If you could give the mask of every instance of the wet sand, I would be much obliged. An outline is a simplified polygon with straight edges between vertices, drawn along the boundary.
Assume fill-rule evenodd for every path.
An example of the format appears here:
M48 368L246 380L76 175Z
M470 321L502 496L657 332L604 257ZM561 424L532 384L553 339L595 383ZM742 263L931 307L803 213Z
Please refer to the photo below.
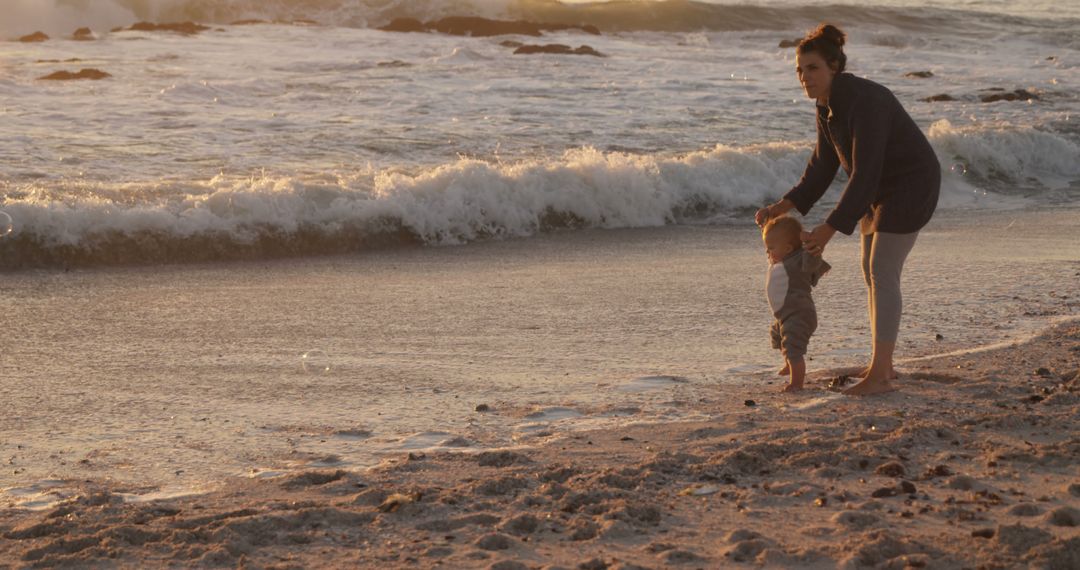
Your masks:
M47 511L0 510L0 567L235 567L254 568L423 567L521 569L709 568L746 566L824 568L1080 568L1080 322L1072 318L1028 342L993 350L931 359L900 366L899 392L865 399L843 397L823 389L834 370L812 374L807 392L789 397L757 386L717 384L708 396L678 404L711 415L709 421L631 424L612 429L549 435L534 447L459 453L400 454L367 471L311 470L275 479L234 480L210 494L139 503L124 502L121 492L136 490L100 482L85 483L78 496Z
M358 472L390 455L448 447L488 448L530 443L538 431L563 432L631 422L704 419L710 412L677 404L712 397L717 384L749 385L751 392L773 392L779 379L764 377L780 363L768 340L769 313L762 282L766 266L757 228L742 224L555 233L521 240L376 252L366 255L243 263L15 273L0 277L0 312L8 329L0 338L0 459L0 509L30 502L47 507L50 491L65 497L64 481L108 480L138 489L138 494L211 490L229 478L325 467ZM923 233L905 269L905 313L898 356L901 360L1027 337L1053 318L1080 316L1080 301L1074 285L1080 270L1078 209L1053 211L941 212ZM825 254L834 268L815 291L821 323L810 346L811 369L858 365L866 359L868 329L856 238L838 235ZM306 373L300 356L313 348L326 353L329 373ZM474 411L480 403L498 408L497 415Z

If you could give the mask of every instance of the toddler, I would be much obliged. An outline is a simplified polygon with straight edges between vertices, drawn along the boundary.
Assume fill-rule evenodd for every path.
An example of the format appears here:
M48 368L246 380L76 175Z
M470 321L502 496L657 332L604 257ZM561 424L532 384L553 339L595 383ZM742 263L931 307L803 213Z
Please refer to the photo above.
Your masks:
M770 264L766 281L767 297L775 318L771 328L772 347L781 350L786 364L777 374L789 376L789 383L783 388L784 393L802 390L806 369L804 358L810 338L817 326L816 310L810 290L831 267L819 256L811 255L804 250L801 243L802 227L797 218L782 216L771 220L763 227L763 239Z

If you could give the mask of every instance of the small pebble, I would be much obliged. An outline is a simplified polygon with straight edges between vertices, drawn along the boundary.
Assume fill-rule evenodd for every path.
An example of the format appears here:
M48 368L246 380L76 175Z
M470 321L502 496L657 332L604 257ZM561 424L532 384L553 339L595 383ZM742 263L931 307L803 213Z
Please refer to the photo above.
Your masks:
M752 399L748 399L744 401L744 405L748 407L752 407L756 406L756 402Z
M475 411L478 412L489 412L491 409L489 405L485 404L480 404L475 407Z
M975 530L971 533L973 537L984 538L988 539L993 537L995 533L994 529L990 528L986 528L984 529L979 529Z

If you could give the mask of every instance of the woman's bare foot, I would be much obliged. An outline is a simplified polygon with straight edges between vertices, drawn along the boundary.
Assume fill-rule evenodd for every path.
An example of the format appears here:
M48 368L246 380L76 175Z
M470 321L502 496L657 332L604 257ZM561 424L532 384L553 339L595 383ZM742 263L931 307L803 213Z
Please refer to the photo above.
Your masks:
M852 377L861 379L866 378L870 371L870 367L867 367L856 373L851 375ZM898 379L898 374L895 369L891 369L888 379L890 380L894 380Z
M803 390L803 384L801 383L797 384L789 383L782 389L782 393L789 393L798 392Z
M855 385L843 391L843 394L851 396L868 396L887 393L897 390L890 383L887 377L884 376L870 375Z
M790 369L789 365L785 363L784 367L777 371L777 375L783 376L787 376L790 375Z

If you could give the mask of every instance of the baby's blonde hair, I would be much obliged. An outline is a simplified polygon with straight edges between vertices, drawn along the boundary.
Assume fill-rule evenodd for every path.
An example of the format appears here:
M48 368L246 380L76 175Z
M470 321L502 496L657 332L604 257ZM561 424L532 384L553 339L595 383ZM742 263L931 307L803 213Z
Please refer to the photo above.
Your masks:
M796 218L789 216L780 216L770 220L763 228L763 239L774 234L782 238L786 242L791 244L794 250L801 246L801 235L803 228L800 222Z

